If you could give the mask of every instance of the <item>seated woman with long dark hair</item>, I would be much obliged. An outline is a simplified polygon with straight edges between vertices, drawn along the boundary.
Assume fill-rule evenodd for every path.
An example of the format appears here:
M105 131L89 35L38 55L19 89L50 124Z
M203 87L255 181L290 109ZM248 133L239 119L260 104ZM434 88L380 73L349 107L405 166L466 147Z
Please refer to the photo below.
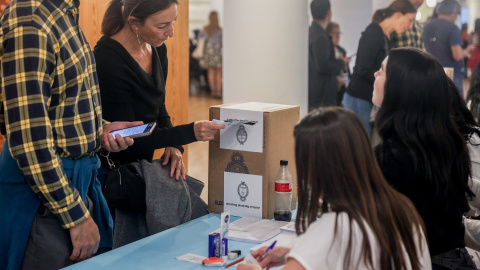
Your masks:
M412 201L425 223L433 269L477 269L465 249L464 233L465 229L462 220L462 215L470 209L467 198L474 195L468 185L470 174L470 161L469 154L463 133L455 122L456 111L452 105L451 87L455 87L445 73L441 64L430 55L417 49L409 48L399 48L391 51L389 56L383 62L380 70L375 73L374 91L372 100L374 104L380 107L376 120L378 131L383 143L375 148L377 159L388 182Z
M263 259L267 246L251 253L259 261L259 265L240 264L238 270L258 269L286 264L284 269L431 269L430 258L426 242L423 222L409 199L396 191L386 182L376 161L365 129L359 118L354 112L338 107L316 109L306 116L295 128L295 151L298 185L298 212L295 226L299 238L293 248L277 247L271 250Z

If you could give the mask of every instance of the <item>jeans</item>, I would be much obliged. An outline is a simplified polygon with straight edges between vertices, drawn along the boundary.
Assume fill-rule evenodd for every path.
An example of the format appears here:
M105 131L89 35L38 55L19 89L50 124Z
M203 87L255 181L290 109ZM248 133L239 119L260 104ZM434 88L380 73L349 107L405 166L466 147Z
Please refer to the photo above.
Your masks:
M105 193L105 187L109 169L103 168L99 168L98 170L97 179L98 179L100 183L102 188L102 192ZM115 222L115 208L110 206L109 207L110 213L112 217L112 218ZM99 254L101 254L100 252Z
M362 99L350 96L348 93L345 93L343 101L344 105L344 107L349 109L355 112L363 123L369 136L370 138L371 136L372 130L370 122L370 116L373 105L373 103Z
M463 75L459 76L454 76L454 80L453 78L454 83L458 89L461 96L464 97L463 84Z

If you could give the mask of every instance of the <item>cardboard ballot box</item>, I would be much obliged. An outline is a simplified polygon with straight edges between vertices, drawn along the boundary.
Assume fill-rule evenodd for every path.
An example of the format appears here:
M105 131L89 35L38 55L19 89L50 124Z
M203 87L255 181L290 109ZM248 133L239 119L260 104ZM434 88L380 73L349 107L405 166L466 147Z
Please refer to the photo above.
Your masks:
M274 184L276 175L280 167L280 160L288 160L293 183L292 211L294 208L297 197L296 172L294 158L294 141L293 132L295 124L299 121L299 106L251 102L219 105L210 108L210 120L216 119L226 121L226 128L216 135L214 139L209 144L209 164L208 203L210 212L217 212L229 211L233 215L272 219L275 208L275 201Z

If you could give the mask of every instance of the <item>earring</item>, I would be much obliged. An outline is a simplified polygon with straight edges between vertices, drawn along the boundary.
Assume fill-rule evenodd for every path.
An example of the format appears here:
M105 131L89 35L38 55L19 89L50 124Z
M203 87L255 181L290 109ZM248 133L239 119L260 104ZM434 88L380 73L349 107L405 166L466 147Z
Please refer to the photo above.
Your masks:
M141 44L138 33L138 27L136 27L136 34L137 40L139 44L140 46Z

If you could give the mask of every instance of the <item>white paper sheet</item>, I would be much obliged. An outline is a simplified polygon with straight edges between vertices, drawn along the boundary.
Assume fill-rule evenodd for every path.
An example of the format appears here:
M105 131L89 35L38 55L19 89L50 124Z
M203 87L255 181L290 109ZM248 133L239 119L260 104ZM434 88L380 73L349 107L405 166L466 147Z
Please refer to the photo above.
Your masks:
M245 103L241 103L228 106L223 108L237 109L241 110L260 111L265 112L263 111L268 111L284 109L291 107L293 107L291 105L277 104L271 103L251 102L247 102Z
M256 175L238 173L224 172L224 211L230 213L235 216L247 217L262 218L262 176Z
M198 264L202 264L202 261L207 258L199 255L188 253L188 254L182 255L178 257L176 257L177 260L181 260Z
M244 217L235 221L230 224L229 233L229 239L239 241L255 243L262 243L275 236L281 233L280 228L288 222L282 221L278 221L266 219L253 218L249 217ZM220 229L218 229L213 232L220 232Z
M277 236L272 238L267 241L260 244L251 248L250 251L254 251L264 246L269 246L275 241L277 241L276 246L277 247L281 246L285 247L289 247L291 248L295 245L297 238L297 237L296 233L292 232L283 232L278 235Z
M227 125L225 129L220 130L220 148L226 149L255 152L263 152L263 111L241 110L227 107L225 108L220 108L220 120L224 121L228 119L234 119L246 121L250 121L257 122L253 125L243 124L241 122L235 121Z

